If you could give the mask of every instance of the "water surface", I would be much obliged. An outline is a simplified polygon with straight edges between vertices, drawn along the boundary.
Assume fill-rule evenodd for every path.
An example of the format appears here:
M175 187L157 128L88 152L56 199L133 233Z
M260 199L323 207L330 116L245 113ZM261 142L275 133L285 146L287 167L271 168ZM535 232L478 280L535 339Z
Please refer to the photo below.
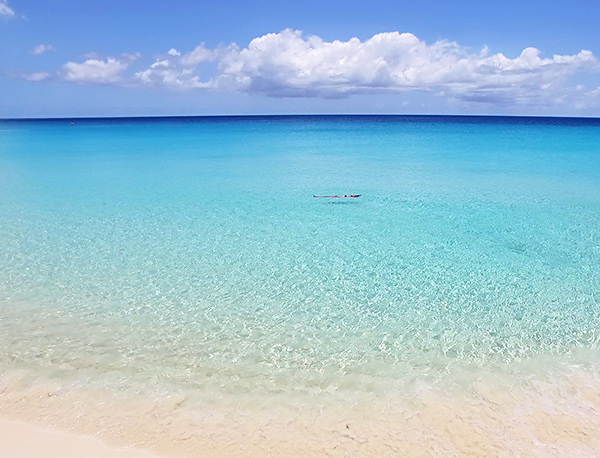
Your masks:
M335 403L409 399L421 392L472 391L475 380L495 376L505 388L579 368L593 372L599 361L600 313L600 121L593 119L542 118L344 116L155 118L0 121L0 370L8 381L18 377L28 385L56 384L66 391L80 388L141 394L179 393L186 402L212 406L311 405L321 408ZM313 199L314 194L362 194L362 198L347 200Z

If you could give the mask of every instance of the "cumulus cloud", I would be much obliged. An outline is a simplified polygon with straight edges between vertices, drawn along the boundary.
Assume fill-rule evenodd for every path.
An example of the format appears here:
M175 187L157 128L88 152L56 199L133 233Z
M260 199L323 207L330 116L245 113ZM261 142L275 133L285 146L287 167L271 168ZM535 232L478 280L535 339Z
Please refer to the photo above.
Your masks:
M30 54L36 55L40 55L46 52L51 51L56 49L51 45L47 44L41 44L35 47L34 47Z
M59 76L68 81L139 85L176 90L223 90L256 93L274 97L346 97L354 94L408 91L425 91L445 97L471 102L500 104L507 103L559 103L570 77L581 72L600 71L598 60L590 51L583 50L576 54L545 57L535 47L528 47L515 57L508 57L501 53L492 54L487 47L475 52L454 42L442 40L429 44L410 33L389 32L377 34L366 40L355 38L345 41L326 41L317 36L304 36L301 31L287 30L254 38L246 48L233 44L212 49L201 44L188 53L173 48L157 58L149 67L125 75L126 70L138 56L124 56L120 59L92 56L82 63L69 62L63 66Z
M485 47L480 53L473 53L453 42L439 41L429 45L412 34L395 32L378 34L365 41L354 38L347 41L326 42L316 36L304 38L300 32L286 30L277 34L269 34L252 40L247 48L231 50L220 62L220 73L216 79L218 86L276 96L342 96L350 94L377 91L419 90L436 92L472 100L500 99L518 96L524 91L543 90L577 72L597 66L597 61L590 51L582 51L576 55L541 58L539 50L527 47L518 57L511 59L500 53L491 56Z
M179 89L183 90L196 89L206 89L214 86L214 81L203 82L197 74L199 67L204 63L215 61L218 57L220 51L207 49L203 43L192 51L183 55L177 50L173 48L169 50L167 54L163 56L159 56L153 64L146 70L135 73L134 77L136 81L144 85L164 87L171 89Z
M9 7L8 4L7 0L0 0L0 16L13 17L15 14L14 10Z
M501 53L491 54L487 46L478 52L472 52L456 43L443 40L428 44L409 33L390 32L378 34L364 41L354 38L347 41L325 41L316 36L304 37L301 32L287 29L279 33L272 33L253 39L245 49L235 45L212 50L201 45L185 55L173 48L165 55L161 56L148 68L135 74L134 79L141 84L180 90L209 89L230 90L264 94L275 97L345 97L353 94L390 91L425 91L470 102L504 103L525 102L533 98L549 97L573 74L584 71L598 71L598 62L591 52L585 50L573 55L555 55L544 59L537 48L527 47L518 57L510 58ZM199 70L208 62L217 62L212 77L201 80Z
M88 59L82 63L69 62L64 64L60 72L61 78L66 81L85 83L118 83L124 81L123 73L128 67L133 59L132 57L126 57L121 60L111 57L104 60L92 58Z

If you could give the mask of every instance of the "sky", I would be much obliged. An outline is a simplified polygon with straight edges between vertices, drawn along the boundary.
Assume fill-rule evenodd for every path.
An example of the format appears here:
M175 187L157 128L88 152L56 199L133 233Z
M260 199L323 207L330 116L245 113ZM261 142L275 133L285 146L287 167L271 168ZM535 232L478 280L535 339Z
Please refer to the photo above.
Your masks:
M447 114L569 116L600 116L600 7L595 0L411 0L286 0L0 0L0 118L211 115L347 113L352 114Z

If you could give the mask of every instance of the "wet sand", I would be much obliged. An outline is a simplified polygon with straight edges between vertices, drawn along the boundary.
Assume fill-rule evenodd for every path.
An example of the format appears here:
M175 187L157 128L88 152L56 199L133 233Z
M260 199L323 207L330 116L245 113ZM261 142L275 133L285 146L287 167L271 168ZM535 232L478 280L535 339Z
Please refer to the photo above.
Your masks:
M492 379L474 381L464 392L441 392L425 388L409 397L365 402L297 404L274 406L270 409L211 405L192 405L181 395L169 394L152 399L146 395L124 398L109 392L87 392L81 389L53 389L43 385L14 390L8 384L0 394L0 416L28 424L3 421L0 425L0 455L15 458L80 456L110 458L150 458L149 453L118 449L125 447L151 451L162 457L382 457L430 457L434 456L487 457L521 456L542 457L596 457L600 448L600 380L595 371L576 371L558 377L521 381L509 387ZM49 433L29 424L69 433ZM78 435L93 435L93 439Z

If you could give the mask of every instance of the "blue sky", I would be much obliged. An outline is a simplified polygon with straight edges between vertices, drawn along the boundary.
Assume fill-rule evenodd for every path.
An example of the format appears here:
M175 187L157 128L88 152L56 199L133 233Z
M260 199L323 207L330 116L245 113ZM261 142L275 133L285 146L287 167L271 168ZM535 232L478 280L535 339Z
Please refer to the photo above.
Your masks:
M531 0L527 2L510 0L398 1L385 0L357 1L292 1L90 0L0 0L0 117L37 117L304 113L399 113L600 116L600 9L593 1Z

